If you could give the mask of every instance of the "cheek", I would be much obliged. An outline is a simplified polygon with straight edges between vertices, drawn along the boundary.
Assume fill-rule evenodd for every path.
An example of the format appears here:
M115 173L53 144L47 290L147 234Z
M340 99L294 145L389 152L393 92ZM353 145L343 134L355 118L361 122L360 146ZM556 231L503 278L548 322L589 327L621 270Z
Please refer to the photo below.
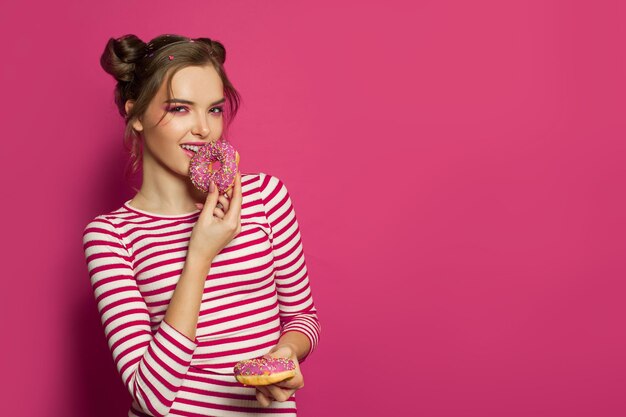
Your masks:
M224 118L223 117L219 119L217 119L212 123L211 128L212 130L220 132L224 130L223 129L225 124L224 122Z
M145 133L144 137L145 139L145 146L154 154L164 155L171 153L172 147L173 146L177 145L178 141L185 135L184 130L180 130L170 123L164 126L158 126Z
M164 144L169 142L176 141L185 136L186 133L189 129L188 123L181 120L176 120L176 118L166 118L157 126L152 129L152 133L154 137L158 139L159 142Z
M224 131L224 123L220 122L216 123L212 123L211 126L211 137L215 137L216 139L220 137Z

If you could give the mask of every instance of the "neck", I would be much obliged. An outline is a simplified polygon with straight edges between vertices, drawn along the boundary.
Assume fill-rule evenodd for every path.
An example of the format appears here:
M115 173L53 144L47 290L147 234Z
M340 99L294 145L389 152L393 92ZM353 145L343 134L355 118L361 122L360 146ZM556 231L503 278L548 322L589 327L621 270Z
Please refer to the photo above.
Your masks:
M130 203L138 208L148 211L168 215L173 215L192 212L197 209L194 203L204 203L206 199L206 194L194 187L188 176L173 171L154 160L145 152L143 163L142 184L140 190Z

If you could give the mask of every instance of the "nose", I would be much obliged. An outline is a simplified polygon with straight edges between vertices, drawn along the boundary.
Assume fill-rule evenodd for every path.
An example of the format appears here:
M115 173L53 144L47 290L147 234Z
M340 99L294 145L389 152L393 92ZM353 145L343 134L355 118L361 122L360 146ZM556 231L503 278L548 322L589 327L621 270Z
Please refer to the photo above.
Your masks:
M197 117L193 127L192 132L193 134L204 138L205 137L210 133L210 128L206 116L201 115Z

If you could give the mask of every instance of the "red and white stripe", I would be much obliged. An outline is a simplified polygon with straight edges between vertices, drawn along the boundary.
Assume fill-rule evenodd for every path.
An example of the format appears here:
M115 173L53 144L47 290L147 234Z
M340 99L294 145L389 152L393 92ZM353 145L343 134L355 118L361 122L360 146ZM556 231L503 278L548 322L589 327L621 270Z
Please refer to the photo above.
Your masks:
M321 330L311 292L298 222L287 188L277 177L262 173L242 175L242 230L214 259L207 277L199 315L196 337L193 341L162 320L183 268L190 236L199 212L173 216L154 215L125 204L113 212L95 217L84 229L83 241L87 267L106 338L118 371L133 400L129 415L209 415L235 416L250 413L295 415L295 395L284 403L274 402L270 408L260 408L254 396L254 388L241 386L233 377L232 368L238 360L264 355L286 331L298 331L307 336L312 346L307 359L317 346Z

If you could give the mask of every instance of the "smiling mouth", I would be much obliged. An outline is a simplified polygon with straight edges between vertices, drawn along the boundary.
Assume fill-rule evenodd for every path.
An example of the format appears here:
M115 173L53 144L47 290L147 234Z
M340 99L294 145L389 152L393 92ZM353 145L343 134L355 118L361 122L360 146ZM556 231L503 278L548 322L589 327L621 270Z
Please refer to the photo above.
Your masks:
M195 154L199 151L197 150L196 150L185 148L181 146L181 149L185 151L191 152L191 153Z

